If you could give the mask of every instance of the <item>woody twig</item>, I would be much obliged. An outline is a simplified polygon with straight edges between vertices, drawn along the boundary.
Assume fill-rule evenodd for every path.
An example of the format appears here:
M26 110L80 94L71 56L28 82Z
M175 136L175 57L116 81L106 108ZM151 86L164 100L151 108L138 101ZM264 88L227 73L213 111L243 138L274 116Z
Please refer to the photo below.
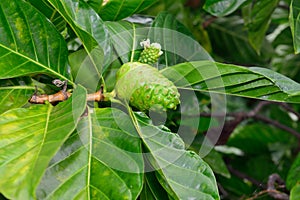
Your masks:
M66 100L72 95L71 93L67 91L67 81L61 81L57 79L56 79L52 82L58 87L64 87L60 91L54 94L48 95L49 94L44 94L38 95L37 92L37 86L34 93L30 99L29 100L30 103L37 104L43 104L46 102L54 103L61 102ZM98 92L92 93L87 95L87 101L97 101L95 102L103 101L104 99L103 91L103 87L101 86L100 90L96 91Z

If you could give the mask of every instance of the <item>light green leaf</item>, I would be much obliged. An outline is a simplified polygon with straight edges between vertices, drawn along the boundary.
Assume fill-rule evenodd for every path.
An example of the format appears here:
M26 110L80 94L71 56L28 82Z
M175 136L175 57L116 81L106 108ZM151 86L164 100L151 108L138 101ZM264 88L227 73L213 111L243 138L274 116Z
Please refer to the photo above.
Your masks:
M29 77L25 77L23 78L16 78L4 80L0 80L0 103L1 105L0 110L0 114L4 112L13 108L16 108L21 107L27 103L30 97L34 92L35 88L32 86L28 86L28 85L31 81Z
M292 0L290 5L290 9L289 22L291 29L294 42L294 47L295 53L299 53L300 51L300 1L296 0Z
M248 68L230 64L225 64L208 61L199 61L197 62L183 63L161 70L161 72L175 84L180 89L190 89L191 86L195 90L205 92L213 92L244 97L266 100L270 100L283 102L300 103L300 84L280 74L265 68L252 67Z
M112 21L116 21L127 17L144 10L152 5L158 1L156 0L111 0L107 1L97 0L92 0L88 2L93 6L93 7L100 15L103 20Z
M297 183L300 183L300 154L298 154L298 155L294 161L288 173L288 174L286 182L287 188L291 190Z
M293 187L290 194L290 200L299 200L300 198L300 183L299 183Z
M143 184L143 157L141 151L141 143L128 116L120 110L108 108L102 109L94 109L89 108L89 114L81 119L75 132L65 143L57 154L52 160L40 185L37 192L39 199L130 199L136 199L140 192Z
M23 1L15 0L2 0L0 3L0 28L1 32L0 43L0 79L43 73L63 79L67 80L71 83L73 82L69 80L66 68L67 66L67 49L65 41L52 24L41 14L33 7L30 4Z
M249 35L248 35L250 43L259 54L262 45L265 38L265 35L269 27L271 20L271 16L278 4L279 0L258 0L260 1L255 1L255 3L254 4L250 4L244 9L248 8L248 10L244 16L245 20L247 23L246 25L248 28Z
M242 4L248 0L206 0L204 5L203 7L206 11L215 16L220 17L228 15L232 13L237 10L240 6Z
M209 166L195 153L191 151L187 151L184 149L185 145L181 138L177 135L173 133L164 131L156 127L142 121L137 119L136 117L140 117L131 113L132 120L134 119L136 128L144 144L150 153L145 154L151 163L154 169L159 173L157 177L164 188L172 198L177 199L219 199L218 191L216 181L213 173Z
M73 96L68 100L59 104L54 107L50 104L44 105L34 105L29 108L20 108L9 111L0 116L0 149L1 153L0 162L0 192L6 197L10 199L19 199L26 200L35 198L35 190L46 169L49 162L75 128L79 118L85 109L86 98L84 89L78 86L75 90Z

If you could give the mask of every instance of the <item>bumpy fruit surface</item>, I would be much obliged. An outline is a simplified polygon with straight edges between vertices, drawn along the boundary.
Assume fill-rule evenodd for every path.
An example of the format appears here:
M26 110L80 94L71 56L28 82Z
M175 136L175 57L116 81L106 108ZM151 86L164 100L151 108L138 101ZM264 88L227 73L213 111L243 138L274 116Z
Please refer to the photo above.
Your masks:
M180 94L174 84L160 73L157 69L149 65L138 62L132 62L124 64L117 73L117 81L115 89L118 97L129 102L133 106L137 108L142 111L148 110L152 107L153 108L159 107L163 109L175 109L180 102L179 98Z
M147 48L142 51L142 53L141 53L138 61L142 63L152 64L157 62L159 57L160 57L161 53L160 55L161 50L155 47L151 46Z

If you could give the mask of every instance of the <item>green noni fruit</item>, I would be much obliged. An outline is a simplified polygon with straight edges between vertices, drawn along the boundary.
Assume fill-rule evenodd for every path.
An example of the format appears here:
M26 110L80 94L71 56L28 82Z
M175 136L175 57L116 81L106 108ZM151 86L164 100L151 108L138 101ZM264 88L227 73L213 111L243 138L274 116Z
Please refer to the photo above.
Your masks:
M151 108L161 108L165 110L168 109L175 109L180 102L180 95L175 85L169 80L165 77L155 68L147 64L142 63L138 62L129 62L122 65L118 72L116 77L117 81L115 89L117 96L121 99L128 101L133 106L137 108L142 111L148 110Z

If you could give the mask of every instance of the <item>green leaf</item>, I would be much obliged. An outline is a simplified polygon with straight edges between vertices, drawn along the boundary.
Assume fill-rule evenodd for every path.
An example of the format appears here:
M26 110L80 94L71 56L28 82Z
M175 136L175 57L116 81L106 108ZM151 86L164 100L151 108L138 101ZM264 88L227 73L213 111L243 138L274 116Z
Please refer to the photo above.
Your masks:
M212 169L215 174L219 174L227 178L230 178L230 172L229 172L225 163L222 157L222 155L215 150L212 145L206 144L208 143L203 142L204 138L203 135L198 134L193 141L193 142L189 148L190 149L196 152L200 152L200 150L204 152L208 152L208 154L203 157L203 160L210 165ZM206 120L204 126L208 126L211 124L208 122ZM206 119L208 118L200 118L200 122ZM203 128L200 124L199 127L199 128Z
M16 78L4 80L0 80L0 101L1 105L0 110L0 114L4 112L13 108L16 108L21 107L27 103L29 98L34 92L35 88L32 86L28 86L28 82L32 82L31 81L28 77L23 77L25 78Z
M300 183L299 183L293 187L290 194L290 200L299 200L300 198Z
M125 21L120 21L118 22L105 22L105 24L108 28L110 33L111 40L117 55L115 55L121 59L123 63L130 62L137 60L138 56L138 51L142 49L142 48L139 43L148 38L145 38L147 34L149 29L134 23L132 23Z
M150 38L151 43L155 42L161 44L162 48L164 52L160 59L160 63L164 63L164 65L168 66L177 64L185 61L206 60L213 60L210 56L202 47L193 37L189 30L182 24L172 15L165 12L161 12L155 19L152 24L152 26L149 31L148 37Z
M298 155L294 161L288 173L287 180L286 182L287 188L291 190L294 186L296 186L297 183L300 183L300 154L298 154Z
M106 1L98 0L98 4L95 3L95 0L93 0L93 5L95 10L99 13L103 20L110 21L116 21L127 17L144 10L152 5L158 1L156 0L114 0Z
M248 0L210 0L206 0L204 5L203 7L206 11L215 16L220 17L228 15L232 13L237 10L240 6L242 4Z
M294 42L294 47L295 53L299 53L300 51L300 2L296 0L292 0L290 5L290 9L289 22L291 29Z
M111 56L111 51L109 35L108 31L105 25L101 19L98 15L86 2L78 0L63 1L61 0L48 0L51 4L60 14L67 22L81 41L86 51L87 55L87 60L91 60L84 65L80 66L80 70L77 70L79 75L78 81L75 76L75 82L83 84L81 76L80 77L81 72L90 73L89 78L93 84L88 87L94 90L97 86L97 83L101 80L103 72L109 64Z
M161 72L175 84L180 89L190 89L191 86L195 90L205 92L213 92L244 97L284 102L300 103L300 84L280 74L265 68L253 67L247 68L230 64L225 64L208 61L199 61L197 62L183 63L161 70Z
M261 51L261 55L258 55L249 42L248 34L244 27L244 21L238 16L232 16L230 17L222 18L218 18L212 23L210 23L207 29L213 49L215 56L218 56L218 60L224 60L224 62L236 63L250 65L258 65L256 64L264 65L268 63L271 57L274 53L271 45L268 41L264 40Z
M229 179L228 179L222 176L218 177L218 183L221 184L224 189L228 192L228 196L225 198L232 199L238 199L242 196L251 196L253 195L253 191L257 190L257 187L254 187L246 181L235 176L231 176L231 178ZM242 162L241 166L243 164Z
M78 120L85 108L85 104L86 100L85 91L82 87L77 87L74 92L73 96L68 100L59 104L55 108L51 104L43 105L34 105L27 109L22 108L11 110L0 116L0 149L1 153L0 162L0 192L10 199L35 199L35 190L46 169L49 162L75 128Z
M173 133L164 131L152 125L136 119L136 117L142 118L131 113L131 116L135 123L136 128L144 144L149 152L145 155L149 160L154 168L159 173L157 177L170 196L175 199L219 199L218 191L216 181L213 173L209 166L195 153L191 151L186 151L184 148L184 143L180 137Z
M154 171L152 171L144 174L145 178L144 177L145 181L144 186L140 196L140 199L154 200L169 199L168 196L168 195L164 189L160 184L157 179Z
M71 68L71 72L72 76L76 83L80 83L82 85L87 89L89 93L95 91L97 87L97 85L99 81L99 75L97 71L96 72L93 66L96 64L97 66L101 65L99 66L103 65L101 64L104 58L102 53L103 53L101 49L97 48L95 48L89 56L87 52L85 49L81 49L69 55L69 61Z
M249 16L245 15L244 14L244 18L248 18L244 21L248 21L246 25L248 28L250 45L251 44L254 48L259 54L262 45L265 38L265 35L269 27L271 20L271 16L277 6L279 2L279 0L260 0L255 2L253 5L249 4L247 13L249 13Z
M0 43L0 79L43 73L63 79L68 79L72 84L72 82L68 77L66 66L67 68L67 49L65 41L52 24L48 21L46 17L42 15L33 7L30 4L23 1L15 0L2 0L0 3L0 28L1 32Z
M110 108L98 109L93 110L89 108L88 115L82 118L78 125L76 131L65 143L50 163L39 187L37 193L38 199L132 199L136 199L142 188L143 182L143 157L141 151L141 143L128 116L120 110Z
M248 154L260 154L261 152L265 152L269 150L269 145L281 144L284 145L289 144L288 147L295 143L295 139L288 133L270 126L268 126L262 123L257 123L253 124L249 124L236 128L234 132L230 138L227 145L236 147L240 149L244 152Z
M63 32L66 27L66 23L62 17L47 1L48 0L26 0L28 1L37 9L47 17L55 26L59 32Z

